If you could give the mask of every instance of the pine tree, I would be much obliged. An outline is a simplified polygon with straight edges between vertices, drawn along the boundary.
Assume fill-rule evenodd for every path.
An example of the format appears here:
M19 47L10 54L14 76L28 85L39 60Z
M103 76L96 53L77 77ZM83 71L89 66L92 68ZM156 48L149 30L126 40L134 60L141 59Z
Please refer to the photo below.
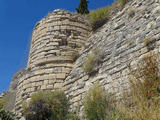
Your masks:
M84 0L80 0L80 3L78 8L76 8L77 12L81 14L88 14L89 13L88 6L88 1Z

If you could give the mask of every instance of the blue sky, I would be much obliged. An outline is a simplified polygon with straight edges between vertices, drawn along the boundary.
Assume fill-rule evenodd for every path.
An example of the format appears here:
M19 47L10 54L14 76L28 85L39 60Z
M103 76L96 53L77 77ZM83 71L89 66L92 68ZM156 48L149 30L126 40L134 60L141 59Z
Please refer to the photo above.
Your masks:
M31 39L33 27L34 27L35 23L45 16L48 14L46 13L53 11L53 10L58 8L65 9L70 11L75 12L75 8L78 7L79 3L80 0L0 0L0 92L7 90L12 77L14 73L15 73L20 69L24 67L25 67L26 62L29 48L29 43ZM90 10L105 6L112 3L114 1L112 0L90 0L89 5L88 5Z

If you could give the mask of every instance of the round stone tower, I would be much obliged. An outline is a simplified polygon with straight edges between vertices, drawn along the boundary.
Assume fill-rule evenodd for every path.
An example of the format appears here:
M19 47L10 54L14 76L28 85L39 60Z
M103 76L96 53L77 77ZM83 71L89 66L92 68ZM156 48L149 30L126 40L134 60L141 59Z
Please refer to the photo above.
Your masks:
M30 50L27 67L26 70L19 80L18 83L16 98L16 107L15 109L17 114L21 112L22 110L22 103L23 101L28 99L31 95L37 91L42 90L48 90L61 89L63 86L64 81L72 69L73 66L76 58L78 57L80 49L84 44L88 37L89 31L89 27L87 22L83 18L78 15L74 13L70 13L67 11L58 9L53 12L48 14L48 16L44 18L36 24L36 25L33 31L31 44L30 46Z

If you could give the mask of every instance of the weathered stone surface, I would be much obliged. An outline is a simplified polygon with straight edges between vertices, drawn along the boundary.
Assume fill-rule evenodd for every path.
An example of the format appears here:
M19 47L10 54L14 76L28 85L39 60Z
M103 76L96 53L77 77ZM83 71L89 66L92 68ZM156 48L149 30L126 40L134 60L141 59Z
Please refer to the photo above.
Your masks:
M111 17L109 21L96 32L89 35L89 39L88 37L89 31L88 22L78 15L70 13L67 11L58 9L51 13L36 24L33 32L28 63L27 67L21 74L17 74L17 79L16 85L12 84L10 88L12 90L16 90L15 113L21 117L22 105L23 101L30 98L32 94L39 90L46 90L63 89L68 96L72 96L71 103L72 108L76 108L76 106L81 105L86 92L98 81L99 81L106 91L120 97L122 92L129 89L128 78L129 71L128 69L128 65L134 66L138 62L145 56L154 51L160 55L160 0L130 0L125 6L123 10L118 12L117 10L113 12L115 15ZM95 49L99 49L103 56L101 63L97 68L98 72L94 75L90 76L83 71L82 67L84 62L89 54L93 52ZM143 40L149 37L153 37L153 49L149 51ZM80 56L75 63L72 59L75 52L79 52ZM129 12L133 8L134 15L130 17ZM83 109L81 106L80 111Z
M76 62L76 63L69 75L65 80L64 85L64 89L67 95L72 97L71 103L74 108L77 104L78 106L79 101L83 101L83 97L78 97L85 94L93 84L99 81L104 88L107 92L112 93L118 97L121 97L121 93L129 89L128 78L129 71L128 69L128 65L135 66L135 64L141 60L141 58L147 55L151 52L155 52L160 54L160 25L159 19L160 17L159 9L160 5L159 0L130 0L122 11L120 11L114 16L101 28L97 32L92 34L86 42L87 47L83 50L81 55ZM102 62L96 75L91 76L87 76L87 74L83 72L82 66L84 61L91 52L95 50L95 49L99 49L103 54L104 57ZM153 37L155 40L153 50L149 51L143 40L149 37ZM130 8L134 8L135 15L128 19L128 16ZM80 90L84 92L80 92ZM79 109L82 110L82 108Z
M84 19L80 16L76 14L70 13L67 11L58 9L50 13L49 13L47 17L44 18L36 24L32 35L32 39L30 49L29 57L27 66L25 74L24 72L17 80L16 87L16 100L15 113L18 115L22 110L22 106L23 101L30 97L31 95L37 91L42 90L51 90L58 89L62 88L65 79L71 71L74 64L73 57L73 52L79 52L85 41L87 40L89 32L89 26ZM14 89L14 85L12 84L10 88L10 89ZM68 43L72 42L72 46Z

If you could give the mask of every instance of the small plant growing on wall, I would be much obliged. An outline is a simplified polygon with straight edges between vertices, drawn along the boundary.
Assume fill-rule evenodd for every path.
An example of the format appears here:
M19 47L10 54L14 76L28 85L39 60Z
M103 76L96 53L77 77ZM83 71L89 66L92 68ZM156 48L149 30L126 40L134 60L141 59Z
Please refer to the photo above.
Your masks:
M47 91L41 91L37 93L36 93L31 96L31 101L28 103L24 103L23 107L24 109L24 114L26 118L26 120L66 120L67 118L69 107L69 101L67 97L65 96L64 92L60 91L49 92Z
M78 59L79 55L79 52L77 51L73 52L71 54L72 61L74 62Z
M96 9L98 10L94 10L90 12L89 17L90 23L91 21L92 30L95 31L106 23L108 19L111 8L112 7L107 6L107 7Z
M155 47L155 41L154 37L147 37L149 38L145 38L143 41L146 46L148 50L149 51L153 50Z
M5 96L1 98L0 99L0 108L3 108L5 106L6 102L6 96Z
M130 10L129 8L128 14L128 18L133 18L135 15L135 11L132 7Z
M1 108L0 109L0 120L19 120L15 118L12 113Z
M115 104L115 100L112 95L106 92L105 93L102 87L101 87L99 83L96 83L93 87L89 89L89 90L84 98L83 107L84 105L84 112L86 116L87 120L131 120L129 119L125 119L124 113L123 113L116 108Z
M98 67L102 61L103 57L103 56L100 50L98 49L94 49L96 50L92 50L94 51L90 54L88 56L84 62L82 67L85 73L91 74L92 73L97 71L98 69Z
M118 1L120 2L120 8L122 9L128 1L129 0L122 0Z
M106 109L108 106L108 102L106 98L107 98L106 94L98 83L94 86L94 87L90 89L84 99L84 112L88 120L105 120L106 114Z

